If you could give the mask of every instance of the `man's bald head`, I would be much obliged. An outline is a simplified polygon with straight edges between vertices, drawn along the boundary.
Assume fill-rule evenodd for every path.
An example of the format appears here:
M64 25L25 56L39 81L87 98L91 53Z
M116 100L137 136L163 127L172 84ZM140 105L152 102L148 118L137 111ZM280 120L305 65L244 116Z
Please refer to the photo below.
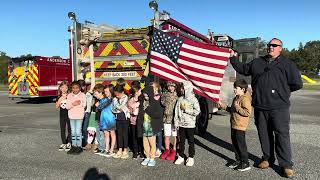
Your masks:
M268 54L273 58L274 58L278 57L281 53L282 52L282 48L283 44L281 40L277 38L273 38L267 45L268 49L266 50L268 50Z

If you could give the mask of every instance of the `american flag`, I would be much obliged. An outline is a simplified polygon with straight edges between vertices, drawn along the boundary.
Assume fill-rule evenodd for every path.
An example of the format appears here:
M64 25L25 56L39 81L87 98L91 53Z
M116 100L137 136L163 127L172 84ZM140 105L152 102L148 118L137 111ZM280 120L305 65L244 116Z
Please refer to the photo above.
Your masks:
M152 74L169 81L180 82L187 80L192 82L194 86L194 92L202 96L207 97L216 102L219 101L220 90L226 66L227 66L230 54L229 50L212 45L202 43L187 39L183 39L179 37L173 36L163 32L161 30L155 29L152 37L151 54L151 70Z

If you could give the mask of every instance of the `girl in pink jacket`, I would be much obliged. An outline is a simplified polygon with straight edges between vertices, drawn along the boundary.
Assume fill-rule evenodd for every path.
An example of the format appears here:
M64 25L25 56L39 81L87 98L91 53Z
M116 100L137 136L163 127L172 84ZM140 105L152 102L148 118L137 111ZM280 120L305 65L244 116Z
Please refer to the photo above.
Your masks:
M85 94L80 91L80 84L76 81L75 81L71 83L72 91L67 97L67 102L66 106L68 110L68 114L70 121L71 128L72 142L72 147L70 151L68 151L68 154L80 154L82 151L82 130L81 132L82 127L82 123L84 116L86 104L86 98Z

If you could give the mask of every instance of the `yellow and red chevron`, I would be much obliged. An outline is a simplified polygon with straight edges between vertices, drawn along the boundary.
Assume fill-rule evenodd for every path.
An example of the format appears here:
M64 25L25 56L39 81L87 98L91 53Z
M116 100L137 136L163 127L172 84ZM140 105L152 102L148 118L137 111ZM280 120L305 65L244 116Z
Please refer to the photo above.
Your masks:
M18 95L18 86L19 82L23 82L26 81L29 85L29 94L30 96L34 96L38 95L39 80L38 67L37 65L29 65L28 70L28 72L25 72L24 69L26 67L14 67L16 68L10 67L8 69L8 77L9 93L13 95Z
M38 95L39 79L38 67L36 65L33 65L29 66L28 70L27 81L29 84L29 95L36 96L34 95Z
M148 40L133 40L131 41L112 42L106 43L99 43L97 44L98 48L94 53L94 57L112 56L119 55L128 55L143 54L147 54L149 50L149 46L150 44ZM84 55L83 53L84 58L89 58L89 53L88 48L84 48ZM119 45L114 45L117 44Z

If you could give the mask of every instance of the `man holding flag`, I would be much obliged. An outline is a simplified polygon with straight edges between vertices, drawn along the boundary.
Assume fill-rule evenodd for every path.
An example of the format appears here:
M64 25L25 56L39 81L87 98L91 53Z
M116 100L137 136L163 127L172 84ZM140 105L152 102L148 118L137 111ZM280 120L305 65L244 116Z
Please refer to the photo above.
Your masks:
M293 177L294 173L292 169L293 163L291 160L291 149L289 129L290 117L289 106L290 108L290 99L291 92L301 89L303 85L299 71L294 63L290 60L281 55L282 47L282 41L274 37L268 44L268 55L266 56L257 58L246 64L239 62L236 58L236 54L231 50L231 63L235 70L241 74L252 77L253 102L255 122L258 132L260 142L263 154L262 160L258 167L262 169L265 169L271 166L275 162L274 149L275 149L279 165L283 170L284 176L291 178Z

